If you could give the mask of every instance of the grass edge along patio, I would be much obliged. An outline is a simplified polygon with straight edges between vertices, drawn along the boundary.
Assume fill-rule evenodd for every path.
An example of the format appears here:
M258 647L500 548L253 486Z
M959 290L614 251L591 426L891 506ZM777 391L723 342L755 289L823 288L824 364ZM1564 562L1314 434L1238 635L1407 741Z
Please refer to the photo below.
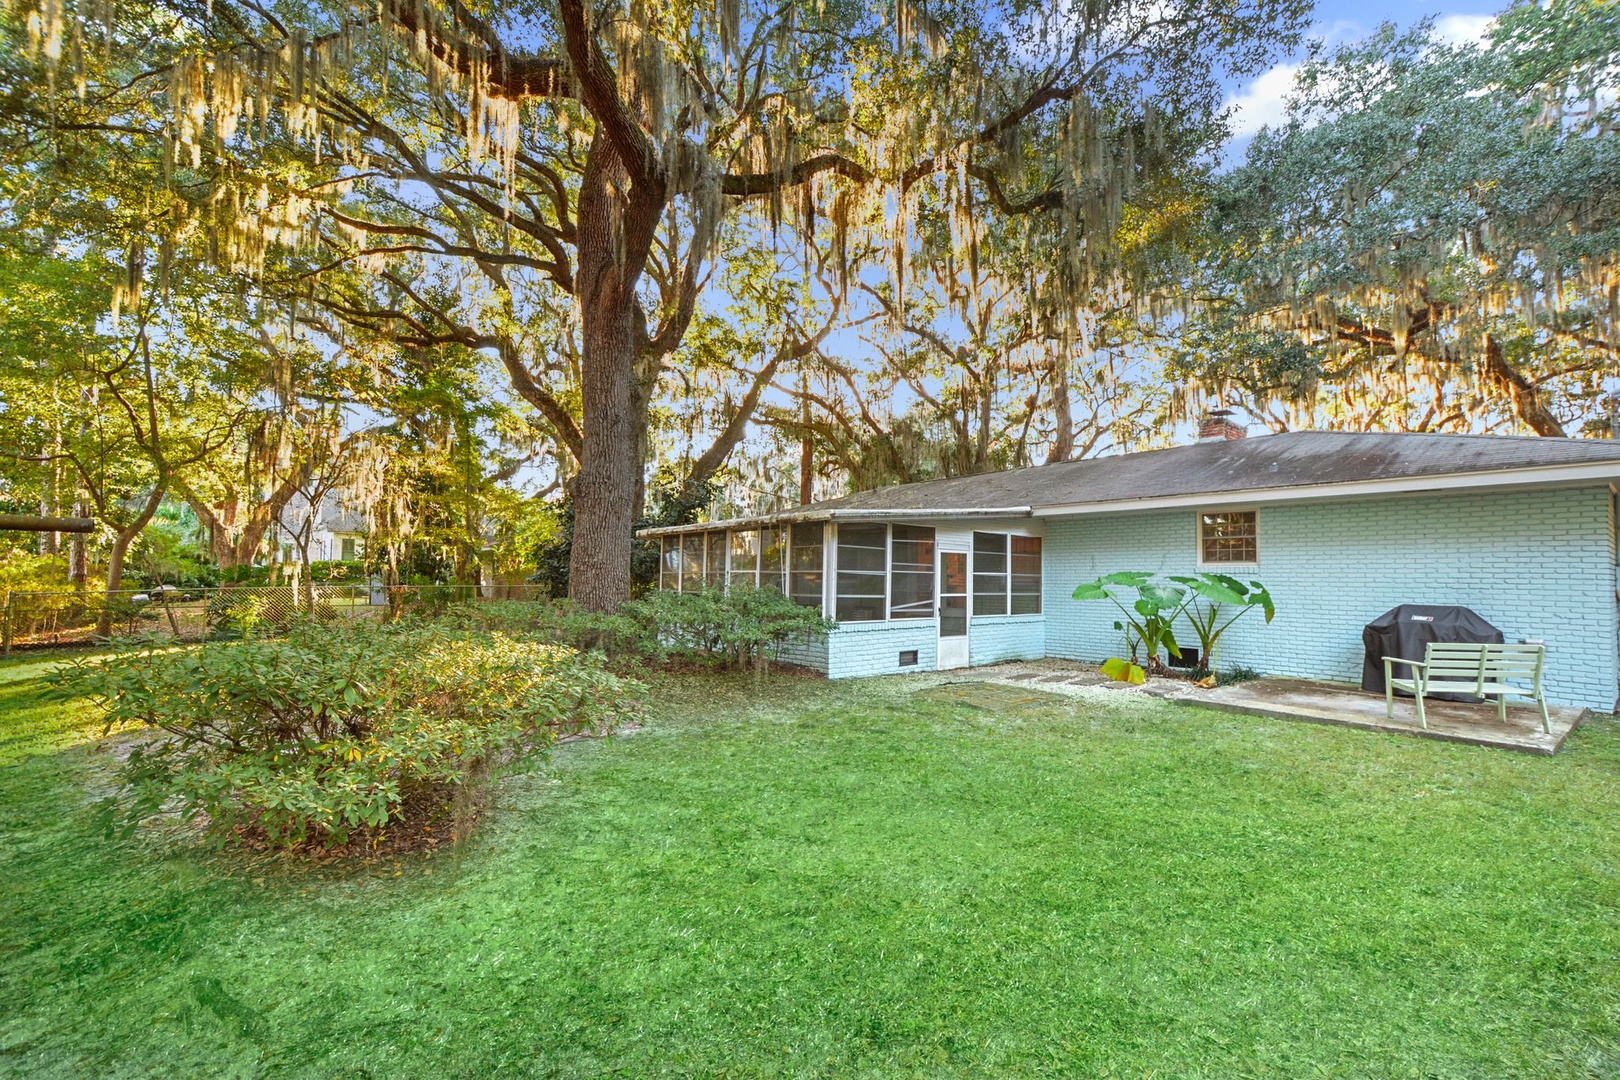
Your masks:
M1549 702L1610 712L1620 680L1620 605L1617 601L1616 489L1620 484L1620 445L1605 442L1443 434L1303 432L1248 438L1230 426L1187 446L889 487L758 516L641 531L662 543L661 588L688 589L744 580L777 587L839 623L826 637L800 643L785 656L834 678L976 666L1017 659L1101 660L1120 651L1110 612L1069 597L1074 584L1127 568L1169 573L1215 570L1263 580L1277 601L1277 620L1240 622L1223 640L1221 660L1277 676L1355 682L1362 662L1361 627L1397 603L1465 604L1501 628L1508 640L1541 639L1547 646Z

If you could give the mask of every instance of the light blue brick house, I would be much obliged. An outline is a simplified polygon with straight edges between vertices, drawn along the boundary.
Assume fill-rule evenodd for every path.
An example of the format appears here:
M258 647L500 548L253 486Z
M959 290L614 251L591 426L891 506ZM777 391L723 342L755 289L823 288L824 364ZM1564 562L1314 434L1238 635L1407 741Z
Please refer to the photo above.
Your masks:
M741 580L777 587L839 622L825 638L797 645L791 657L834 678L971 666L1044 656L1097 662L1122 650L1111 607L1070 598L1075 585L1121 569L1181 573L1210 569L1264 582L1277 602L1276 620L1243 619L1223 638L1221 663L1246 665L1267 674L1356 683L1361 673L1363 625L1398 603L1467 605L1503 630L1507 640L1542 639L1548 647L1546 692L1553 703L1613 711L1620 681L1620 604L1617 600L1617 489L1620 485L1620 444L1614 441L1453 435L1299 432L1255 438L1222 437L1187 446L879 489L755 518L646 530L663 543L662 587L678 589Z

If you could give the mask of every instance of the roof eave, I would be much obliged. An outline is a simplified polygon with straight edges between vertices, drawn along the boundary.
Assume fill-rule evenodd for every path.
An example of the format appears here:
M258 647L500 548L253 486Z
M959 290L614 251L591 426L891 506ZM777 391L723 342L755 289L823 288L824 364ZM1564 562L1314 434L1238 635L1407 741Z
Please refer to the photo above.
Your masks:
M1613 488L1620 479L1620 460L1566 465L1494 470L1271 488L1236 489L1102 502L1077 502L1037 507L1033 515L1039 517L1084 515L1186 508L1268 504L1425 493L1501 490L1529 486L1568 486L1606 482Z
M1029 506L980 508L913 508L901 509L819 508L813 505L774 514L682 525L645 528L637 531L637 538L648 539L671 535L763 527L768 525L813 522L913 520L931 518L1007 518L1030 517L1036 512Z

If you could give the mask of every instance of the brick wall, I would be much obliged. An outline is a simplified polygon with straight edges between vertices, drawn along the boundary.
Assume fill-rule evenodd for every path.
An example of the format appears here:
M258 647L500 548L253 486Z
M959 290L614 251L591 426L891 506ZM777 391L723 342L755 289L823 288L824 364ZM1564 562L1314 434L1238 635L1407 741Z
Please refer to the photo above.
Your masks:
M777 657L780 661L799 665L824 673L828 670L828 641L826 636L819 634L784 642Z
M912 671L932 671L935 666L937 630L932 618L889 622L843 623L828 635L826 673L831 679ZM909 649L918 651L918 664L901 668L898 654Z
M1267 507L1259 510L1259 566L1232 570L1233 576L1265 582L1276 600L1277 616L1269 626L1256 614L1244 617L1222 640L1220 666L1243 664L1271 674L1360 682L1363 625L1399 603L1462 604L1501 628L1507 640L1542 637L1548 646L1546 685L1550 701L1608 711L1615 707L1619 642L1610 494L1606 487L1496 493L1463 493ZM1045 645L1050 656L1096 661L1120 652L1120 634L1111 628L1118 613L1105 603L1073 601L1073 586L1122 569L1184 574L1197 569L1197 518L1191 510L1047 519L1045 547Z
M974 666L1018 659L1036 659L1045 656L1045 619L1043 615L1013 615L1009 616L980 616L971 618L969 626L969 647L970 665Z

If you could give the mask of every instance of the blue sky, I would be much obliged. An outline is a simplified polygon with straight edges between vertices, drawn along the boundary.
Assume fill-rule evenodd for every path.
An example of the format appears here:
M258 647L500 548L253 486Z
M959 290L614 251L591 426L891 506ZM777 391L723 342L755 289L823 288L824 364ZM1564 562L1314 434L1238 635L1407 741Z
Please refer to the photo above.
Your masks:
M1349 0L1323 0L1316 5L1313 24L1307 36L1333 43L1352 41L1364 37L1386 20L1404 28L1427 16L1434 17L1438 34L1455 41L1478 38L1485 30L1494 13L1507 4L1462 0L1421 0L1417 4L1382 1L1358 4ZM1303 50L1297 55L1284 58L1262 74L1234 90L1227 103L1238 107L1233 119L1234 137L1225 156L1227 162L1240 161L1249 138L1264 125L1275 124L1283 118L1283 105Z

